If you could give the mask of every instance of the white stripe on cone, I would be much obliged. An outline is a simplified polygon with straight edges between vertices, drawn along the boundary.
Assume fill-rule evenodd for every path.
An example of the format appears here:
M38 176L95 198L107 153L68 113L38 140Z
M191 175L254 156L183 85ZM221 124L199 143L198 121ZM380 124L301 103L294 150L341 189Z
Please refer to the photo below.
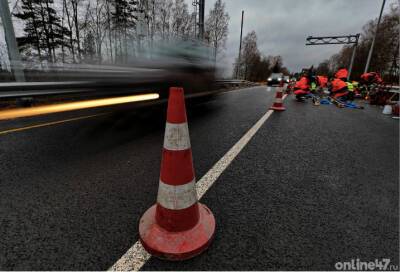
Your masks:
M191 206L197 202L197 195L195 185L195 178L191 182L181 185L170 185L165 183L160 180L159 182L159 186L157 200L158 203L165 208L172 210L178 210L187 208Z
M280 103L281 105L283 101L282 98L276 98L275 104L276 103Z
M189 149L191 147L190 143L189 132L187 123L176 124L167 122L166 125L164 139L164 148L168 150L176 151Z

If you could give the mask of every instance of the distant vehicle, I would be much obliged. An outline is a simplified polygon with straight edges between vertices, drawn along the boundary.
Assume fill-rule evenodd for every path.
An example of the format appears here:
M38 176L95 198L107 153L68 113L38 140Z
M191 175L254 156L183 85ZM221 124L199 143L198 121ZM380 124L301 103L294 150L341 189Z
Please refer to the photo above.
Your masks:
M267 85L269 86L276 85L280 84L280 83L283 79L283 73L272 73L268 79L267 80Z
M285 76L283 77L284 83L289 83L290 81L290 77L289 76Z

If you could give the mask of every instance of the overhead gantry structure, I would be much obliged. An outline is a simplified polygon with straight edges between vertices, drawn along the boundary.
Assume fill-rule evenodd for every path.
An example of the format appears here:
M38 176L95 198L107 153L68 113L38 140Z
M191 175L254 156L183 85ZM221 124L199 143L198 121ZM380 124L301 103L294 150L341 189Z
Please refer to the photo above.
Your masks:
M360 35L359 33L354 35L332 36L328 36L318 37L308 36L306 39L306 44L307 46L312 45L330 45L339 44L346 45L353 44L353 50L348 70L348 80L350 79L357 47Z

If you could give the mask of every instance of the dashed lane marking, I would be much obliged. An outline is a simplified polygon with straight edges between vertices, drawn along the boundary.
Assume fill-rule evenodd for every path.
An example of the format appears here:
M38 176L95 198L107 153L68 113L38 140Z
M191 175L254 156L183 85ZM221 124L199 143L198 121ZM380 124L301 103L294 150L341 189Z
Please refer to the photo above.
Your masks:
M236 157L243 149L256 133L273 113L273 110L268 110L242 137L216 164L196 183L198 199L200 200L201 198L215 182L219 177ZM151 256L143 247L139 240L117 261L117 262L108 269L108 271L138 271L149 260ZM282 99L283 101L287 95L284 95Z

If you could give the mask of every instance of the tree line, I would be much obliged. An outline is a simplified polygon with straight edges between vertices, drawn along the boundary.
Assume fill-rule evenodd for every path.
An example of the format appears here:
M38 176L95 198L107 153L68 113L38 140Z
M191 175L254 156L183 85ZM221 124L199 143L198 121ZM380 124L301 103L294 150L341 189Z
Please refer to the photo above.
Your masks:
M369 69L369 71L374 71L380 73L383 77L384 81L389 82L399 82L399 32L400 24L399 13L400 9L398 4L392 4L388 13L383 15L381 21L377 35ZM374 19L366 23L363 28L356 51L356 54L352 71L352 79L359 79L364 70L369 51L376 28L378 19ZM316 69L316 73L331 76L341 67L348 67L349 65L352 53L352 46L344 46L340 52L321 62Z
M123 63L135 57L143 55L144 49L153 48L157 43L177 39L197 39L198 29L197 21L198 15L196 11L189 11L189 7L184 0L26 0L21 0L13 10L12 15L23 23L23 33L17 33L17 40L22 57L25 62L33 65L51 63ZM219 53L224 49L228 31L229 16L225 10L225 5L221 0L217 0L214 6L209 12L205 22L205 38L202 42L214 48L215 62ZM0 54L5 55L4 50L0 50Z
M233 69L233 77L236 78L252 81L265 81L271 73L283 73L288 76L289 72L288 70L283 64L283 58L280 56L266 56L260 52L258 48L257 41L257 36L255 31L252 31L243 38L242 44L242 48L240 54L240 59L236 58Z

